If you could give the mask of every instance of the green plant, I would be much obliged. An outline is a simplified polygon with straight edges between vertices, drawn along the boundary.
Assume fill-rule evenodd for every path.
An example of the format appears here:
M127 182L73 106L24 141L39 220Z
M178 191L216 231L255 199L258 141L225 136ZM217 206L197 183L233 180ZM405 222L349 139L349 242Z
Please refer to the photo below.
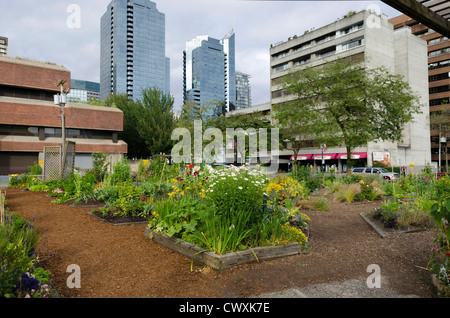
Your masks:
M75 191L74 195L76 199L76 203L82 202L82 201L86 202L94 196L93 190L95 184L97 180L97 178L94 174L90 173L86 173L86 175L82 177L80 174L76 173L72 175L74 175L74 181Z
M397 221L400 215L397 211L395 207L395 209L390 208L382 207L380 208L375 210L373 216L374 218L379 220L383 223L385 227L392 228L398 227L397 226Z
M323 176L321 175L317 175L311 172L307 166L302 166L298 164L294 166L292 173L292 177L301 182L306 189L305 192L309 192L322 188L323 184L322 180Z
M39 235L33 225L16 214L6 215L6 220L4 224L0 224L0 297L13 297L12 291L22 273L27 271L34 265L34 259L31 255L39 239Z
M229 218L222 215L212 215L209 217L204 219L205 226L201 229L192 234L201 244L209 250L220 255L229 252L235 252L246 237L250 236L251 230L248 226L249 220L252 213L250 212L243 212L234 214Z
M157 201L153 204L153 217L149 222L149 227L159 233L164 233L170 236L184 238L195 232L198 222L202 219L207 219L213 214L211 205L207 204L206 202L193 199L190 197L186 196L177 201L169 198Z
M432 273L436 275L437 279L446 286L450 286L450 209L450 199L447 193L447 198L433 205L430 213L434 220L437 231L436 237L433 243L435 245L432 249L432 255L428 264ZM445 295L449 297L450 295Z
M312 207L314 210L321 211L328 211L329 209L329 207L327 199L323 197L315 197L311 199Z
M108 165L109 167L109 162L107 162L108 158L108 155L104 152L101 152L97 153L92 153L93 161L93 167L92 172L95 176L98 182L99 181L103 181L103 180L107 173Z
M346 184L341 187L340 188L335 194L335 200L339 202L341 202L345 201L349 203L353 202L353 201L358 193L359 194L361 191L359 184Z
M35 161L34 164L32 166L28 166L27 169L27 174L30 175L34 176L38 175L42 175L42 167L38 164Z
M130 181L131 179L131 168L126 157L121 160L116 162L113 166L113 172L111 175L111 177L114 183L126 181Z
M261 207L263 202L263 191L265 182L265 178L260 175L255 175L245 170L233 171L232 169L229 171L220 171L215 175L210 175L208 186L206 192L207 198L216 209L216 213L225 217L225 219L233 219L235 214L251 212L250 218L252 221L259 216L257 214Z

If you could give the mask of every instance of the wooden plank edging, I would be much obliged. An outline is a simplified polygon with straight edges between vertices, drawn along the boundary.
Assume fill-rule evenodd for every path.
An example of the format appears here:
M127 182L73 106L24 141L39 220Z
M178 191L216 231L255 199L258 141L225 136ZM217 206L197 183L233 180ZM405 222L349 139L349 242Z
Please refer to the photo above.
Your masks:
M168 235L155 232L151 228L146 228L145 233L146 237L177 253L181 254L198 263L209 266L214 269L220 271L231 267L235 265L257 261L264 259L268 259L292 255L301 254L302 245L299 243L292 243L284 245L275 246L257 247L241 251L219 255L177 238L169 237Z

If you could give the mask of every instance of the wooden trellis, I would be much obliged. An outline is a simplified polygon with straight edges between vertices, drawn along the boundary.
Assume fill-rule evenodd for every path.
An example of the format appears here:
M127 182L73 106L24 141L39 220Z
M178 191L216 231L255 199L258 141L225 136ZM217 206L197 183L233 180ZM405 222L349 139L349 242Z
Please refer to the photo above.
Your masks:
M64 158L63 163L64 161L63 172L62 177L65 178L63 179L68 178L73 171L74 170L75 162L76 146L75 142L69 141L67 142L66 143L65 152L63 158Z
M55 180L60 179L62 170L61 163L62 163L61 156L61 146L44 146L44 155L43 178L45 180Z

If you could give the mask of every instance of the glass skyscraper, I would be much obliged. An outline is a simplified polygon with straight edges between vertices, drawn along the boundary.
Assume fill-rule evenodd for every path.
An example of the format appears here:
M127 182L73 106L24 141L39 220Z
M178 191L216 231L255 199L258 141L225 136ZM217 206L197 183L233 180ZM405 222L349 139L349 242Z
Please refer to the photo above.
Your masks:
M184 75L184 103L194 103L204 106L223 102L227 111L233 108L236 100L235 77L235 35L233 29L221 40L215 39L208 36L198 36L192 40L186 43L186 48L183 53Z
M94 100L99 99L100 84L96 82L87 81L74 79L71 79L70 83L71 87L70 86L70 91L67 95L68 102L76 102L87 103L92 99Z
M235 75L236 81L236 109L241 109L251 107L251 89L249 81L251 75L236 71Z
M170 60L165 55L165 15L157 10L156 3L146 0L114 0L108 5L107 10L101 19L101 59L100 82L100 99L104 100L112 93L125 94L136 100L141 98L142 89L157 87L168 95L170 91Z

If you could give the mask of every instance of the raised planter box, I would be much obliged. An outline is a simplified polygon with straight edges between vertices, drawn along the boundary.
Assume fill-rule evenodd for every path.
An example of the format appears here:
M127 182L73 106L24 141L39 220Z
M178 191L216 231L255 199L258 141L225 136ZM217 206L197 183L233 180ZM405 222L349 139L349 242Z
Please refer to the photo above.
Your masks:
M169 249L185 256L197 263L208 266L216 270L221 271L229 268L235 265L258 261L264 259L268 259L292 255L301 254L302 250L301 244L297 243L293 243L284 245L276 246L258 247L246 250L220 255L214 253L206 250L195 245L181 240L177 238L170 237L165 234L157 233L147 227L145 231L145 236L154 241Z
M372 227L378 235L379 235L383 238L384 238L393 233L412 233L417 232L424 231L428 228L416 228L401 230L391 229L388 231L385 230L374 222L370 220L369 215L372 212L361 212L360 215L366 223Z
M432 275L432 284L437 288L438 292L445 296L446 297L450 297L450 288L442 283L436 276L437 275Z

